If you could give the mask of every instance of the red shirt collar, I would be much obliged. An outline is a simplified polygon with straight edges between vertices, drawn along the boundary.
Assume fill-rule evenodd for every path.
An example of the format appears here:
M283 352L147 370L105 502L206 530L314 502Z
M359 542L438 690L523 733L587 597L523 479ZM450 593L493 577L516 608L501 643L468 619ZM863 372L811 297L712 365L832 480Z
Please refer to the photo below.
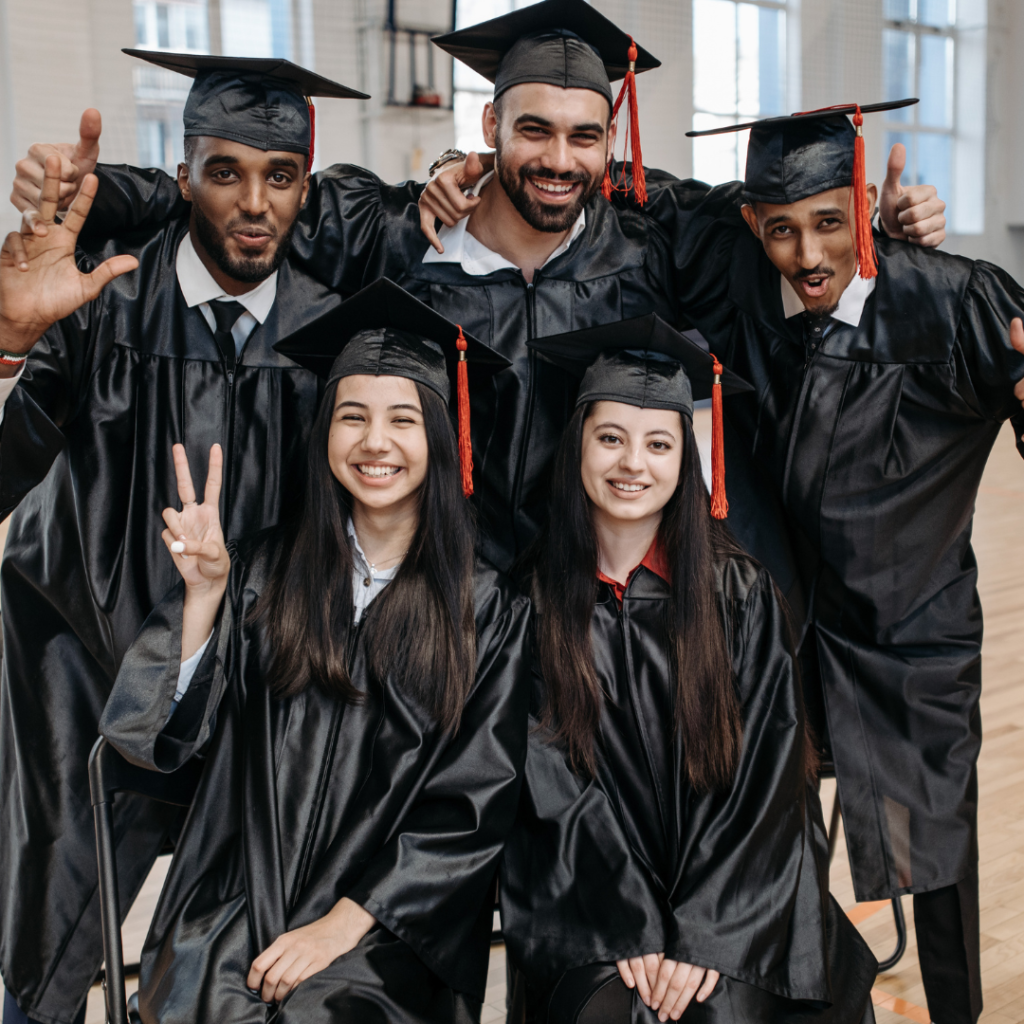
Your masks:
M617 601L621 605L626 590L633 576L641 564L668 583L671 583L671 574L666 556L660 540L660 535L656 534L646 554L639 564L631 570L624 583L612 579L598 569L597 578L611 586Z

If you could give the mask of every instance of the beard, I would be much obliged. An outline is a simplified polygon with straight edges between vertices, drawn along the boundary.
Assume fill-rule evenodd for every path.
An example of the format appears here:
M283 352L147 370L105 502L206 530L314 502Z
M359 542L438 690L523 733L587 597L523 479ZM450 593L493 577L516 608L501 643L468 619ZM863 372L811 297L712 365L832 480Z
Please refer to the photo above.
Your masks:
M571 229L586 204L599 191L602 176L592 177L581 171L557 174L545 171L538 165L511 167L501 160L502 146L496 139L496 171L499 182L520 216L535 230L551 233L563 233ZM569 204L556 206L544 203L531 193L528 178L533 175L562 182L580 182L583 186Z
M266 279L280 267L289 252L295 225L294 219L280 238L271 224L263 218L242 216L234 218L222 230L206 216L200 205L193 200L192 207L197 236L205 250L221 272L238 282L256 284ZM227 249L226 240L227 234L241 227L258 227L278 240L273 252L260 256L232 256Z

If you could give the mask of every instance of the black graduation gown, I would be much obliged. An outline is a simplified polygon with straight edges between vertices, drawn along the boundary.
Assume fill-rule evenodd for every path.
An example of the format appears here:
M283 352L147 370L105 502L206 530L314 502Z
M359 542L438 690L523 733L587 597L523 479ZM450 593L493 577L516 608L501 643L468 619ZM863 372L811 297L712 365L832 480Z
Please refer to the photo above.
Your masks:
M170 445L182 441L201 487L211 443L221 442L225 456L222 520L229 539L277 523L287 494L295 494L320 390L316 377L275 352L273 344L336 304L338 298L287 261L280 268L276 300L265 323L254 328L230 381L212 333L198 308L188 309L177 285L174 257L188 222L179 218L129 237L101 254L128 251L140 259L139 269L112 282L98 298L49 330L33 349L21 380L4 407L0 448L0 516L14 509L2 569L4 652L0 693L0 882L0 974L27 1014L44 1022L71 1022L102 960L94 836L86 762L118 665L146 616L178 576L159 537L161 509L177 500ZM114 806L122 906L127 912L164 840L170 812L127 794Z
M738 1024L780 1020L861 1022L878 964L828 891L828 859L819 801L806 776L803 704L784 611L768 573L743 555L722 559L717 567L718 597L742 713L743 747L736 780L728 792L701 796L683 780L681 741L674 729L674 684L666 626L670 585L643 565L634 571L620 609L609 584L600 583L591 628L595 665L605 697L599 728L597 774L592 780L574 773L562 748L535 721L543 705L543 681L535 675L532 709L534 718L519 816L505 848L500 886L504 932L511 960L526 976L530 1020L545 1021L542 1008L556 981L569 969L655 952L722 972L723 978L703 1009L687 1010L686 1018ZM656 1020L656 1015L633 996L634 1020Z
M498 567L506 570L535 536L546 513L548 473L564 426L573 410L577 382L526 348L527 340L656 312L671 323L677 318L667 236L658 223L629 208L616 209L598 194L586 206L586 229L567 251L539 270L528 285L519 270L504 269L482 276L467 275L458 264L421 262L429 246L421 231L417 204L422 184L386 185L370 172L351 165L335 165L313 176L309 198L299 217L293 241L293 254L312 275L345 295L386 275L510 360L512 365L494 376L489 387L475 390L471 397L475 487L483 534L483 551ZM100 165L98 198L86 226L91 233L107 234L165 217L182 203L175 183L163 173ZM698 182L691 190L690 201L698 208L708 191Z
M315 687L289 699L273 699L265 680L269 656L260 630L247 620L264 586L271 547L265 542L234 555L228 593L216 631L180 706L167 722L179 672L183 587L177 587L152 613L125 659L101 722L102 731L127 758L143 766L170 772L200 751L207 761L144 947L140 980L140 1011L145 1024L241 1024L274 1019L282 1024L350 1021L401 1024L466 1024L479 1016L487 970L495 875L504 838L515 817L525 755L529 694L528 603L494 570L480 562L475 573L477 676L454 738L442 733L416 698L389 680L383 689L367 680L363 636L373 625L372 603L352 639L352 680L365 699L347 706ZM354 950L300 986L284 1001L276 1019L245 984L250 962L282 933L321 918L345 895L365 907L380 922Z
M725 401L729 523L741 541L786 582L803 619L805 672L820 678L857 898L871 900L941 888L967 877L977 860L977 762L981 739L980 713L982 619L971 533L974 503L987 458L1003 421L1012 417L1019 438L1024 418L1012 387L1024 374L1024 359L1009 345L1009 321L1024 312L1024 290L998 267L876 236L878 280L856 327L833 321L823 341L804 341L801 316L784 319L778 272L745 226L698 250L685 239L676 248L680 301L721 358L755 388ZM736 202L738 188L715 189L719 202Z

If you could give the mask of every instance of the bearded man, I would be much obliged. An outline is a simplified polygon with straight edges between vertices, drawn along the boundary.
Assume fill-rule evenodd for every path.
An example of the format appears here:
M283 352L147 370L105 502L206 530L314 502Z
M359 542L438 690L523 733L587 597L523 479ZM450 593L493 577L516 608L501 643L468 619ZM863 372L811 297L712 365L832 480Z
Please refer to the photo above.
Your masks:
M483 109L483 135L496 149L495 174L479 178L479 164L463 167L457 153L424 194L421 185L388 186L364 169L340 164L313 175L309 200L298 221L292 252L310 274L347 295L385 275L499 352L513 364L472 397L476 499L481 518L484 555L505 570L534 538L546 512L548 473L559 437L573 407L574 384L565 372L538 361L527 341L655 312L673 324L680 319L668 233L638 210L613 207L601 193L616 137L611 82L629 75L632 38L582 0L543 0L537 4L436 39L437 44L495 83L495 99ZM182 203L173 182L158 172L99 166L99 201L86 227L93 237L103 237L176 215ZM931 186L918 186L899 198L899 185L890 183L882 201L883 222L896 238L918 230L934 245L943 237L942 205ZM35 204L41 159L54 147L37 147L20 166L14 200L23 210ZM700 182L683 182L690 216L700 221L709 189ZM94 166L95 157L66 159L66 178L72 179ZM722 231L743 223L737 206L716 210ZM658 60L636 45L633 74L658 67ZM473 172L475 196L463 197L461 187ZM617 183L622 169L613 164L609 179ZM435 214L446 223L437 236Z
M203 465L214 442L223 448L223 522L231 539L277 524L293 494L320 388L316 376L274 351L274 344L338 304L339 298L295 266L289 256L293 226L308 192L311 128L307 96L363 97L286 62L195 58L183 69L196 77L185 108L186 149L177 184L186 203L179 215L98 252L88 274L75 265L78 234L97 184L90 175L64 223L55 223L61 163L49 157L36 230L7 237L0 259L0 518L14 510L2 570L4 650L0 696L0 892L0 971L7 989L3 1024L79 1022L102 957L95 843L86 764L98 722L123 656L152 608L175 583L176 571L153 527L176 484L170 446L182 442L192 463ZM114 806L121 908L129 909L173 824L167 807L124 793ZM97 126L87 122L82 135L95 137Z

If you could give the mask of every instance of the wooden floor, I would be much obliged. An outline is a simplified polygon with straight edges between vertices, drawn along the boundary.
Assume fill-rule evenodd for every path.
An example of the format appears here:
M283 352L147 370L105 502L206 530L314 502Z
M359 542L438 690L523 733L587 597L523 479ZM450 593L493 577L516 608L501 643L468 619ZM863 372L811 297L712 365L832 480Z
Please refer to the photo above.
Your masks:
M981 940L985 1007L982 1021L992 1024L1024 1024L1024 641L1024 470L1008 428L1001 434L986 472L978 501L974 541L980 567L980 587L985 613L983 720L985 732L980 765ZM894 971L878 976L874 996L877 1024L901 1024L908 1020L928 1024L914 938L912 899L903 899L908 928L908 949ZM831 889L881 959L890 953L896 940L889 903L856 905L841 839L831 878ZM140 899L125 930L126 959L136 959L161 876L160 867ZM504 950L494 947L482 1024L504 1022ZM103 1024L99 992L91 995L87 1024ZM822 792L826 822L829 818L835 784L826 782Z

